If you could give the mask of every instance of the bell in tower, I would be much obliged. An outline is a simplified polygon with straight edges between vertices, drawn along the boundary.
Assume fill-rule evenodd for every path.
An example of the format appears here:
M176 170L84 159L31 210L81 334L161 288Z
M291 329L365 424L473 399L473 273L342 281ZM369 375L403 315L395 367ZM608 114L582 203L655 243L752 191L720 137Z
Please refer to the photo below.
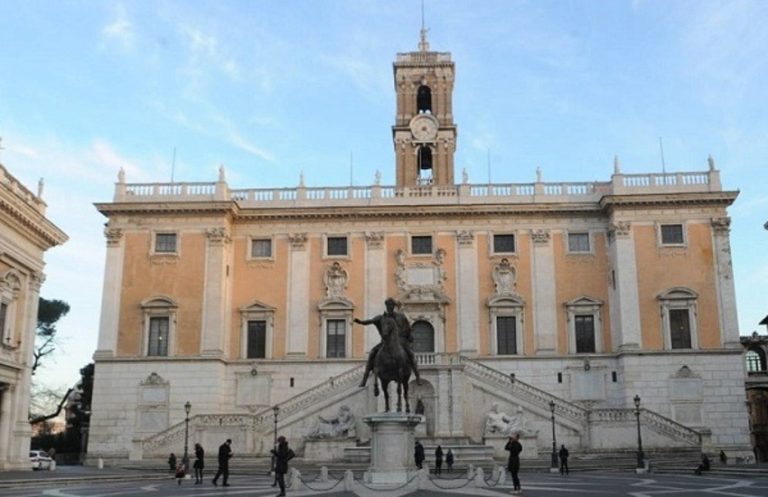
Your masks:
M430 52L426 29L422 27L418 51L397 54L393 67L397 99L395 124L392 128L396 159L396 183L398 187L410 187L436 185L454 185L454 156L457 132L452 113L452 98L455 67L449 52Z

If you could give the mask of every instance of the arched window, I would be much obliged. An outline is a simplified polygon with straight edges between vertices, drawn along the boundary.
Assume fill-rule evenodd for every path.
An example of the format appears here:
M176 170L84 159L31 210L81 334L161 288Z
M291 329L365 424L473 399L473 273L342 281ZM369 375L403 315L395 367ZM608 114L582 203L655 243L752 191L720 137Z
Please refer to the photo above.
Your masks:
M434 336L434 328L428 321L415 321L412 326L412 333L414 338L413 347L414 352L419 353L430 353L435 351Z
M765 371L765 360L764 353L759 349L752 348L747 351L745 355L746 365L748 372L758 372Z
M418 113L431 113L432 109L431 104L431 89L425 85L421 85L417 91L417 109Z

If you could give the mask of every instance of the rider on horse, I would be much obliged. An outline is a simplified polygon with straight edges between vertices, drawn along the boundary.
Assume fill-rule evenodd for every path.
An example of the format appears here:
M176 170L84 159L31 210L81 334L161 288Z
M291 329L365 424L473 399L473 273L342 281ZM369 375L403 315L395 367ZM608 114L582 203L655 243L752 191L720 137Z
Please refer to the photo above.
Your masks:
M381 335L383 319L393 319L399 335L400 342L407 355L410 366L416 378L417 383L421 384L415 356L412 347L413 338L409 321L405 315L394 310L397 303L394 299L390 297L385 300L386 312L373 318L366 320L362 320L355 318L354 322L364 325L374 324ZM376 356L382 346L382 342L371 348L363 378L359 386L365 387L369 374L373 370Z

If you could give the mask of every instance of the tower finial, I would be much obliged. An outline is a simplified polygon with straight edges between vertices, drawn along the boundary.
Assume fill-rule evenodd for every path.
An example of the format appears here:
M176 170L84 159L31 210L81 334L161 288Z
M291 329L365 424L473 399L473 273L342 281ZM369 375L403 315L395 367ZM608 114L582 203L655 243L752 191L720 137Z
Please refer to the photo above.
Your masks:
M424 5L424 0L422 0L421 5L422 22L421 24L420 37L419 50L423 52L429 51L429 43L427 39L427 34L428 30L425 26Z

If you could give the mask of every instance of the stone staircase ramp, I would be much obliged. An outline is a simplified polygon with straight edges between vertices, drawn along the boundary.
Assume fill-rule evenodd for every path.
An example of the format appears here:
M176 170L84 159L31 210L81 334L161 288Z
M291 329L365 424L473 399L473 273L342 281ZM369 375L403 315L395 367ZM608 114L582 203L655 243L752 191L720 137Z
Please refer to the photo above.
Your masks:
M440 444L445 455L450 448L453 452L456 464L461 463L462 467L471 464L478 466L494 465L493 448L485 445L471 444L447 445ZM370 446L359 446L361 447L344 448L344 460L348 463L370 463ZM428 442L424 444L425 456L425 463L431 467L434 466L434 453L438 444L432 444Z
M494 387L493 393L500 396L506 397L517 403L523 403L540 415L548 418L551 414L550 403L554 401L555 413L559 423L564 424L577 431L582 431L586 423L588 410L577 404L565 400L537 387L513 378L497 370L465 356L460 356L459 360L464 367L465 374L481 382Z
M336 397L356 386L361 379L366 365L362 364L350 369L296 395L277 405L279 409L279 426L290 423L292 419L302 415L304 409ZM267 407L255 413L207 414L197 414L189 418L189 429L190 433L207 426L213 426L217 427L228 426L240 428L247 427L250 433L268 433L274 429L274 415L272 407ZM185 422L181 421L162 431L148 437L140 442L142 450L142 460L144 454L161 456L170 452L177 452L184 444Z

